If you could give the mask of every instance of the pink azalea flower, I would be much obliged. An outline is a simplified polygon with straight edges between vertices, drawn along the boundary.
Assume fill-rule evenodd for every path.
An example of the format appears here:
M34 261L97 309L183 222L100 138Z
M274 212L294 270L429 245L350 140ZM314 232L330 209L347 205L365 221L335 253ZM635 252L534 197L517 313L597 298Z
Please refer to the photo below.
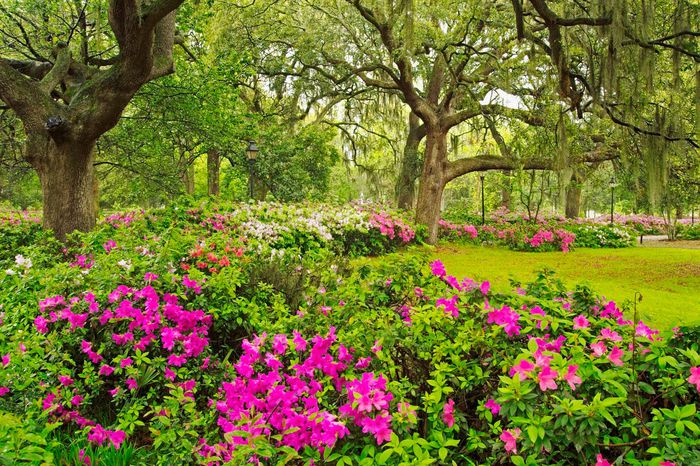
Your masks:
M535 365L531 362L526 360L522 360L517 364L510 370L509 375L512 377L517 374L521 381L526 379L530 373L535 369Z
M446 275L446 271L443 263L439 260L436 260L430 263L430 265L432 274L436 276L441 278L445 276Z
M500 411L501 407L502 406L495 401L496 400L490 399L485 403L484 407L491 410L491 411L493 415L497 415Z
M360 358L356 364L355 363L355 368L359 369L363 369L368 367L371 361L371 357L367 357L363 358Z
M501 433L500 438L504 443L504 448L507 453L512 453L517 454L517 447L516 442L520 435L521 431L519 428L516 428L512 430L505 430Z
M622 341L622 337L615 331L609 328L605 328L601 330L601 338L609 340L615 342Z
M110 375L114 372L114 369L110 366L105 364L101 366L98 372L99 375L109 376Z
M72 397L70 402L71 402L72 405L77 407L78 406L81 404L84 398L84 397L80 395L76 395Z
M666 461L664 461L659 463L659 466L676 466L676 464L672 462Z
M595 466L611 466L611 464L601 455L603 454L598 454L596 458L596 461Z
M293 343L295 346L295 350L298 351L305 351L307 347L307 340L303 339L301 335L298 331L294 330L293 333Z
M455 295L451 298L446 298L442 297L436 300L436 307L443 306L443 310L445 314L448 314L455 318L459 318L459 310L456 303L457 303L458 295Z
M573 319L573 329L575 330L590 327L590 323L586 317L585 315L579 315Z
M594 343L590 344L590 346L592 350L595 357L599 357L603 355L607 350L605 343L601 341L601 342Z
M691 367L690 370L691 375L690 376L687 380L689 381L688 382L695 385L699 393L700 391L700 366L696 366L698 367Z
M287 340L287 336L283 334L277 334L273 339L272 349L275 354L284 354L286 351L288 343Z
M381 345L379 340L375 340L374 344L371 349L372 352L376 354L382 350L382 345Z
M619 366L623 366L624 362L620 359L624 354L624 350L621 349L616 346L614 346L609 355L608 358L614 365Z
M455 423L454 414L454 402L452 399L448 399L447 403L444 404L442 418L444 422L448 427L452 427Z
M515 335L519 335L521 327L517 324L520 317L518 313L512 310L509 306L505 305L500 309L489 312L488 316L487 323L494 323L503 327L507 335L511 336Z
M164 376L168 379L172 381L174 381L176 377L176 373L171 369L168 367L166 367L164 372Z
M5 395L10 391L8 387L4 386L0 386L0 397L1 397Z
M128 388L133 391L138 388L138 385L136 380L132 378L130 378L126 380L127 389Z
M92 463L90 458L86 453L84 449L79 450L79 459L87 466L92 466Z
M579 365L569 365L567 372L563 377L568 383L572 390L576 390L576 385L580 385L582 383L582 379L578 376L576 374Z
M548 388L554 390L558 388L555 380L558 375L557 371L552 370L550 366L545 366L538 375L539 385L541 390L545 392Z
M71 385L73 385L74 381L71 377L67 376L59 375L61 376L58 376L59 381L62 385L67 387Z
M10 364L10 355L9 353L2 356L1 361L3 366L6 367Z
M489 281L485 281L481 283L480 288L481 293L485 296L488 294L490 287L490 283Z
M133 364L133 360L129 357L122 359L120 363L120 367L123 368L130 366Z

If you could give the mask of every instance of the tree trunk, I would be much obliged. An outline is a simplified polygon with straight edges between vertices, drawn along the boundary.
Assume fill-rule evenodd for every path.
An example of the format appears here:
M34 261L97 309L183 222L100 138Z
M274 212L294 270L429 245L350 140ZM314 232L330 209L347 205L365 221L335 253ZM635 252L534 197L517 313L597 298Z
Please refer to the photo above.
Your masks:
M182 181L184 190L187 195L191 195L194 194L195 188L195 184L194 175L195 177L194 169L194 165L190 165L183 169L180 176Z
M565 217L571 219L579 217L581 208L582 187L580 183L572 179L566 189Z
M501 199L500 206L505 209L511 210L512 200L512 185L511 172L507 170L503 170L503 180L501 190Z
M418 118L412 111L409 117L409 129L403 153L400 172L396 186L397 205L399 209L412 210L415 198L415 180L420 174L420 168L418 151L420 143L424 135Z
M447 178L447 137L448 131L441 128L428 129L427 134L423 171L421 176L416 208L416 222L428 227L428 243L436 245L438 237L438 223L440 219L442 197Z
M208 193L211 196L219 196L220 192L220 171L221 159L218 150L210 150L207 155Z
M52 229L58 239L64 240L67 234L76 230L89 232L96 224L98 192L94 166L94 152L95 142L71 141L66 141L58 145L53 143L47 144L48 152L44 156L35 158L35 166L40 179L43 196L43 224L45 228Z

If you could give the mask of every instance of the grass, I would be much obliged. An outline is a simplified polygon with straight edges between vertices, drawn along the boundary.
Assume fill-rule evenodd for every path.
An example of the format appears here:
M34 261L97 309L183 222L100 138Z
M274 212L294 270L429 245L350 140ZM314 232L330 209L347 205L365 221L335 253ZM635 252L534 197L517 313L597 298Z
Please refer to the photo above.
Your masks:
M700 250L660 248L592 249L578 249L569 253L532 253L511 251L507 249L449 244L442 244L432 254L441 259L450 275L490 281L495 290L509 288L509 278L524 281L532 280L538 271L547 268L555 270L559 276L569 287L581 282L587 284L600 294L619 303L634 299L635 292L642 293L642 301L638 305L639 317L663 330L680 325L700 325Z

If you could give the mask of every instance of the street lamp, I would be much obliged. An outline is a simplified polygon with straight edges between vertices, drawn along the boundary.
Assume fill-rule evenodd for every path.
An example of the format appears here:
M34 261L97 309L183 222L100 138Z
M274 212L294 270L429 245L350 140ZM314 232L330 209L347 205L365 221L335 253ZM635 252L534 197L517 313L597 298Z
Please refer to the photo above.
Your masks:
M614 222L614 190L617 185L617 181L614 175L613 176L610 181L609 184L611 191L610 212L610 224L612 225Z
M482 225L485 225L485 207L484 186L485 176L484 174L480 174L481 188L481 195Z
M257 146L254 141L249 141L248 147L246 149L246 156L248 161L249 171L249 183L248 190L249 198L252 199L253 197L253 187L254 167L255 163L259 150Z

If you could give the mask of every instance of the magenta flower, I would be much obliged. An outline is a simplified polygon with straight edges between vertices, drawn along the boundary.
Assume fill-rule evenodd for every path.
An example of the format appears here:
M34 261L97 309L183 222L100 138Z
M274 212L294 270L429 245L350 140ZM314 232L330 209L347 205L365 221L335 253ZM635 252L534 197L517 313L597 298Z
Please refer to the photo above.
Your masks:
M80 395L76 395L72 397L70 402L73 406L77 406L76 407L80 405L84 399L84 397Z
M522 360L517 364L510 369L509 375L512 377L517 374L521 381L526 379L530 373L535 369L535 365L531 362L527 360Z
M436 300L436 307L443 306L443 312L450 315L455 318L459 318L459 310L456 303L457 303L458 295L455 295L451 298L444 298L442 297Z
M620 359L624 354L624 350L623 350L617 347L619 346L614 346L609 355L608 358L614 365L619 366L623 366L624 362Z
M488 294L490 287L490 283L489 281L485 281L481 283L480 288L481 293L485 296Z
M500 411L501 407L502 406L495 401L496 400L490 399L485 403L484 407L491 410L491 411L493 415L497 415Z
M376 354L377 353L381 351L382 351L382 345L381 345L379 340L375 340L374 345L371 347L371 351Z
M368 367L371 361L371 357L367 357L363 358L360 358L356 364L355 363L355 368L359 369L363 369Z
M521 327L517 324L520 317L518 313L513 311L509 306L505 305L500 309L489 312L488 316L487 323L494 323L503 327L507 335L511 336L515 335L519 335Z
M659 466L676 466L676 464L672 462L666 461L664 461L659 463Z
M138 388L138 385L136 380L132 378L130 378L126 380L126 384L128 389L133 391L134 390Z
M168 367L166 367L164 373L165 378L170 379L168 380L174 381L176 377L176 373L171 369Z
M445 276L446 274L446 270L443 263L439 260L436 260L430 263L430 265L432 274L436 276L441 278Z
M580 385L582 383L582 379L578 376L576 374L579 365L569 365L567 372L563 377L568 383L572 390L576 390L576 385Z
M90 458L86 453L84 449L80 449L82 450L79 450L79 459L87 466L92 466L92 463Z
M451 428L455 424L454 413L454 402L452 399L448 399L447 403L444 404L443 409L442 419L447 426Z
M698 367L691 367L690 370L691 375L690 376L687 380L689 381L688 382L695 385L699 393L700 391L700 366L696 366Z
M280 355L285 353L288 345L287 336L283 334L277 334L273 339L272 349L275 354L280 354Z
M550 366L545 366L538 375L539 385L541 390L545 392L548 388L554 390L558 388L555 380L558 375L557 371L552 370Z
M293 333L293 343L295 346L295 350L298 351L305 351L307 346L307 342L301 335L298 331L294 330Z
M10 363L10 353L3 355L1 359L1 362L4 367L7 367Z
M600 341L600 342L590 344L590 346L592 350L595 357L599 357L603 355L607 350L607 348L604 342Z
M1 397L5 395L10 391L8 387L4 386L0 386L0 397Z
M616 342L622 341L622 337L615 331L609 328L605 328L601 330L601 338Z
M574 330L586 328L590 327L590 323L586 317L585 315L579 315L573 319L573 328Z
M128 357L121 360L120 365L121 368L125 368L132 365L133 364L133 360L129 357Z
M598 454L596 458L596 461L595 466L611 466L611 464L601 455L603 454Z
M521 431L519 428L516 428L512 430L505 430L501 433L500 438L504 443L504 448L507 453L512 453L517 454L517 447L516 442L520 435Z
M59 375L61 376L58 376L59 381L62 385L67 387L73 385L74 381L71 377L67 376Z

